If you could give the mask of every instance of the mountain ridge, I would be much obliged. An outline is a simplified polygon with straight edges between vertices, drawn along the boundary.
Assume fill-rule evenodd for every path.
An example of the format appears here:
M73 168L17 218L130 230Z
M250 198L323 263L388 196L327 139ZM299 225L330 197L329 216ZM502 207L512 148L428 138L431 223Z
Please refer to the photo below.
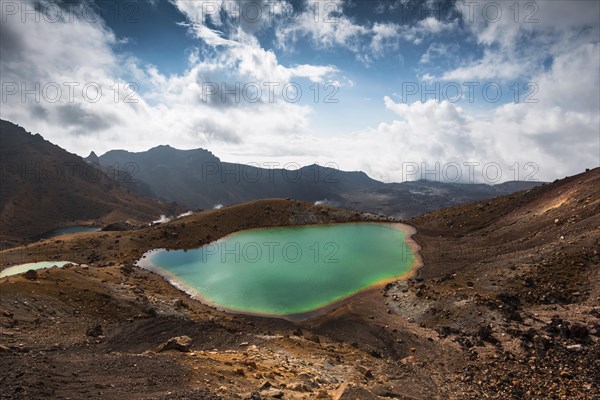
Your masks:
M395 183L385 183L369 177L364 171L344 171L316 164L304 166L296 170L281 168L262 168L246 164L225 162L206 149L179 150L168 145L160 145L143 152L131 152L124 150L112 150L100 156L99 161L102 166L115 166L132 168L133 179L145 182L158 198L179 203L195 209L207 209L219 205L230 205L267 198L290 198L327 204L356 211L365 211L389 215L399 218L408 218L433 210L497 196L534 187L543 183L530 181L511 181L493 185L478 183L450 183L424 180Z
M70 224L100 224L126 220L138 222L150 222L163 214L179 210L179 206L143 197L105 171L43 138L40 134L29 133L24 128L5 120L0 120L0 156L2 163L0 197L0 243L8 245L56 228Z

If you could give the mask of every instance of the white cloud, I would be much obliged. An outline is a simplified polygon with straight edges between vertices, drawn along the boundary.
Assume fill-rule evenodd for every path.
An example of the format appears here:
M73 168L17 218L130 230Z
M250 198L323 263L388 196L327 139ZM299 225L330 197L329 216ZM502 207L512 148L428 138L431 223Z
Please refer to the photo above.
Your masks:
M450 31L457 27L457 22L455 21L447 22L441 21L434 17L431 16L421 20L412 26L403 26L403 36L405 40L418 44L422 43L424 39L430 36L439 34L443 32Z
M339 70L333 66L322 66L308 65L304 64L289 69L289 71L292 76L303 77L310 79L313 82L322 83L325 81L324 77L330 76Z
M432 43L428 48L426 52L421 56L419 63L422 64L426 64L430 63L434 59L440 57L447 57L450 46L445 44L437 43Z
M15 83L19 91L3 102L0 116L43 134L50 140L80 154L94 150L101 152L116 148L140 150L168 142L179 147L211 147L223 143L242 143L249 137L258 135L267 137L307 131L312 108L284 101L281 88L296 79L307 79L317 83L327 81L339 71L332 65L281 65L273 51L263 49L252 34L241 31L236 34L236 40L227 39L206 27L191 26L198 35L213 45L227 45L210 57L191 55L189 68L184 74L165 76L156 67L142 65L139 60L119 56L113 49L116 37L102 22L90 23L81 18L53 23L42 20L36 22L32 19L22 22L20 16L6 16L6 23L2 22L2 58L0 65L3 85ZM238 83L240 89L249 84L261 89L260 99L255 104L246 99L257 99L256 93L242 92L238 103L235 93L221 97L221 88L234 89ZM102 94L97 102L86 101L81 90L87 83L101 86ZM36 83L40 84L39 101L29 94L25 102L21 102L21 83L32 89ZM130 79L144 83L144 92L135 94L124 85ZM59 100L52 103L45 94L52 96L53 82L64 90ZM68 81L77 84L72 100L67 95ZM207 84L215 85L220 90L211 97L207 95ZM272 85L274 95L271 100L270 89L265 83Z
M512 179L511 165L533 162L541 166L537 178L549 180L596 166L599 131L599 48L592 17L578 9L564 11L562 21L553 5L546 12L558 21L537 27L506 26L507 36L502 36L500 28L472 24L470 28L484 50L482 58L445 72L443 78L464 81L485 78L512 79L523 76L539 84L538 103L501 105L484 114L452 103L431 101L400 104L385 96L382 106L395 115L393 121L339 137L324 137L313 134L309 123L314 108L282 101L279 89L273 102L268 101L264 82L274 82L280 87L296 79L324 82L334 79L342 72L334 65L282 65L274 51L263 48L257 40L252 27L229 27L216 30L192 18L198 11L199 2L177 1L176 5L187 10L189 28L209 46L218 46L220 50L209 55L191 54L189 69L183 74L167 76L156 68L143 65L136 58L120 56L113 49L118 40L105 25L78 19L56 23L21 23L19 16L0 25L1 68L2 82L34 84L76 82L80 84L72 103L65 97L56 103L27 101L23 103L18 94L3 102L0 116L22 125L71 151L86 154L92 149L101 152L116 148L140 151L156 145L168 143L179 148L207 147L223 158L243 162L295 162L302 164L337 162L342 169L365 171L376 178L391 181L402 180L402 162L499 162L505 173L504 179ZM409 28L383 22L361 27L345 16L335 14L343 23L324 25L300 18L297 25L287 25L278 32L284 36L307 35L324 47L337 46L360 50L368 46L373 57L399 47L398 37L413 42L457 28L437 21L425 20ZM232 87L237 83L258 83L264 90L261 103L222 101L220 93L213 94L205 103L206 83L217 83ZM98 82L105 90L100 101L92 103L82 99L81 86L88 82ZM123 101L130 92L121 84L129 80L144 82L147 86L134 104ZM422 59L424 65L432 56L444 54L445 48L431 46ZM529 36L542 47L519 47L519 41ZM213 25L223 27L230 22L215 15L208 17ZM543 69L539 61L549 55L551 59L550 67ZM117 103L110 87L120 81ZM352 109L338 109L341 116L359 111ZM577 34L575 27L593 24ZM426 71L425 78L436 79Z
M516 79L531 76L537 73L548 58L555 58L583 44L597 42L600 32L598 17L600 13L600 3L587 1L524 1L509 3L486 0L472 2L469 7L463 3L457 3L462 11L466 28L484 50L483 56L475 60L465 60L463 65L444 73L441 79L460 79L464 80L483 79Z
M482 58L478 60L473 60L458 68L444 72L440 79L443 80L457 80L463 82L478 80L486 80L501 79L505 80L521 78L525 70L533 67L534 61L528 59L518 60L513 56L486 49Z
M384 56L387 50L398 50L401 40L418 44L427 38L457 28L456 21L447 22L439 20L433 17L427 17L411 25L402 25L391 22L382 22L378 21L362 25L343 13L345 3L341 0L324 0L310 1L306 0L307 10L302 13L290 23L279 25L276 30L279 46L285 49L295 44L300 38L308 38L317 46L323 48L342 47L354 52L359 61L369 64L376 58Z
M217 26L221 26L223 23L221 16L223 12L227 12L224 6L229 2L226 0L196 0L194 1L168 0L173 4L188 17L188 19L198 26L203 25L208 21Z
M224 38L222 33L218 31L211 29L206 26L202 24L196 23L180 23L180 26L184 26L194 32L195 36L203 41L210 46L232 46L238 44L235 41Z
M540 180L549 180L581 172L585 168L592 168L598 165L597 151L598 147L600 119L598 114L569 111L556 107L547 108L529 104L511 104L500 106L489 116L483 117L446 102L437 103L433 99L423 103L399 104L386 97L385 106L396 113L399 118L390 123L383 123L375 128L353 134L344 141L335 141L321 145L335 148L334 159L346 161L341 166L346 169L361 169L378 179L389 181L399 181L407 178L405 166L414 163L421 168L423 163L430 169L435 169L436 162L442 167L453 162L463 166L463 180L468 180L468 169L463 163L474 162L479 163L475 168L477 181L490 183L483 175L484 165L495 163L500 166L502 173L501 181L527 177L533 170L529 165L540 167L532 178Z
M600 107L600 61L600 49L599 42L587 43L572 47L554 58L551 68L547 71L543 71L533 76L532 80L538 84L540 105L546 107L555 105L567 110L597 114Z
M312 39L313 43L321 47L341 46L357 51L360 49L360 44L362 40L362 36L369 33L369 29L357 24L351 19L341 13L344 4L342 0L317 0L313 2L306 1L306 5L307 9L301 13L288 23L279 25L276 32L278 43L282 48L285 48L299 39L306 36Z
M247 33L255 33L260 31L290 17L293 10L292 4L285 0L196 0L192 1L186 0L170 0L187 18L198 31L203 31L208 23L218 28L224 34L233 38L238 28ZM200 32L199 37L204 33Z
M377 54L382 55L387 47L396 50L399 46L399 33L401 29L399 25L392 23L375 23L372 28L374 35L371 42L371 50Z

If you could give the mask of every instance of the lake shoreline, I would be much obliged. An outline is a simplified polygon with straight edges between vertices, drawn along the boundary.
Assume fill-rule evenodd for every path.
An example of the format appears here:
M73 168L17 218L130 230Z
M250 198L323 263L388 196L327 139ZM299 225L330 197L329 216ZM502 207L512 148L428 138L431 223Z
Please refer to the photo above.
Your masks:
M21 264L11 266L0 271L0 278L5 278L25 273L30 270L41 270L55 268L62 268L66 265L71 264L75 264L69 261L40 261L42 262L37 262Z
M387 285L394 282L410 279L415 277L418 271L423 265L423 260L420 254L421 246L412 238L418 231L412 226L404 223L388 222L370 222L331 223L327 224L308 224L289 226L271 227L260 227L242 230L228 234L206 245L219 243L236 234L260 230L271 230L308 227L314 227L353 224L370 224L388 227L403 233L405 243L411 250L413 259L407 271L403 274L377 281L364 288L351 293L310 311L287 314L279 314L259 312L231 307L224 307L212 301L190 285L184 282L172 273L156 265L150 260L153 253L171 250L163 248L148 250L135 264L139 267L158 275L170 284L185 293L193 299L197 300L217 310L233 314L269 318L278 318L294 322L301 322L324 316L348 303L357 297L380 290Z

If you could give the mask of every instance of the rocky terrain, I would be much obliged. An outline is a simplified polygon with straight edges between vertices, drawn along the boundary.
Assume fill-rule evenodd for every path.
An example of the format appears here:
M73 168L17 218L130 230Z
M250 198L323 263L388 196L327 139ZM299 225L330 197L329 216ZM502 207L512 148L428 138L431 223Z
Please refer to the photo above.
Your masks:
M0 252L0 268L23 262L66 259L83 265L29 273L0 280L0 398L7 399L311 399L574 399L594 399L600 397L600 307L599 278L600 206L600 168L580 175L507 196L429 213L408 222L417 228L416 240L421 246L424 265L414 279L392 283L355 296L327 314L301 322L231 314L216 310L188 297L156 275L132 265L148 248L193 248L240 229L263 226L381 220L379 216L335 209L293 200L266 200L194 214L159 225L129 230L71 234Z

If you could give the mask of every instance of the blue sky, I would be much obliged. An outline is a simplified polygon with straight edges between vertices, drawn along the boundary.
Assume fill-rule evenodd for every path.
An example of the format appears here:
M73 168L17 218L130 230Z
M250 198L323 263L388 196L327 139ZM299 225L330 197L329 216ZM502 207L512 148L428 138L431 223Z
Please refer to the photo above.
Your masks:
M363 170L378 180L395 181L407 180L405 165L498 164L504 173L501 181L525 175L524 165L535 164L539 170L534 178L549 180L599 165L600 149L600 105L599 4L593 1L500 1L402 0L231 0L22 1L1 0L1 40L2 118L15 122L82 156L93 150L100 153L116 148L140 151L164 143L180 148L208 148L223 160L259 163L337 164L342 169ZM101 87L102 95L92 101L81 88ZM237 89L240 101L231 93L223 99L221 88ZM68 85L76 85L72 98L68 94ZM523 174L514 175L515 164Z

